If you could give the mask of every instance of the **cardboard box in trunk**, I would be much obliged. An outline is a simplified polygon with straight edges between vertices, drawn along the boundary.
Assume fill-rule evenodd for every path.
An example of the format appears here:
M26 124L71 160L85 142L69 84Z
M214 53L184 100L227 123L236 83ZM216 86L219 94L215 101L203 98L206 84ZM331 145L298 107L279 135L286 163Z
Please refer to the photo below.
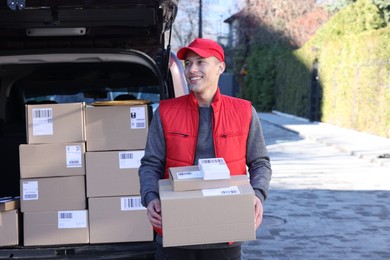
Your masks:
M23 217L24 227L24 246L45 245L59 245L72 244L89 243L89 235L88 214L87 210L74 210L70 211L66 210L66 211L36 212L25 212Z
M18 209L20 208L20 198L18 197L2 197L4 198L0 198L0 212L11 211L9 210Z
M0 246L11 246L18 245L19 243L19 212L17 209L13 209L5 212L0 212Z
M90 228L90 243L102 243L125 242L153 241L154 237L153 230L146 213L146 209L141 204L139 196L133 196L129 197L111 197L89 198Z
M86 107L86 127L87 151L127 150L141 150L145 149L146 140L149 127L151 106L147 105L121 105L117 106L90 106Z
M36 178L28 179L20 179L21 203L21 212L27 212L52 211L63 210L79 210L86 209L85 182L85 176L71 176L67 177Z
M84 116L84 112L85 104L81 102L79 103L49 104L42 104L26 105L26 117L27 139L27 144L48 143L55 143L78 142L85 141Z
M140 161L144 154L144 150L137 151L112 151L86 152L86 173L87 193L87 197L125 196L128 195L140 195L140 186L138 172Z
M85 147L85 142L80 142L78 143L61 143L39 144L23 144L19 146L20 177L23 178L51 177L62 176L66 176L85 175L85 165L84 161Z

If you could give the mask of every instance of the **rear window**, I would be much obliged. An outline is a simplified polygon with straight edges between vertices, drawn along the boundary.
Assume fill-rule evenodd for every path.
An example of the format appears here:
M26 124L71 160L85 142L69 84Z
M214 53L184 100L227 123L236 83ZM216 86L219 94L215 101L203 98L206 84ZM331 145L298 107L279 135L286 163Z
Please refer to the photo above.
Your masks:
M20 112L23 113L25 104L63 103L84 102L88 105L98 101L129 100L146 100L150 101L154 111L158 107L161 97L161 83L155 74L147 67L137 64L121 62L98 62L94 63L62 63L31 65L20 65L15 68L6 68L10 70L14 69L18 75L22 75L12 84L10 101L17 101ZM10 106L15 108L16 103Z

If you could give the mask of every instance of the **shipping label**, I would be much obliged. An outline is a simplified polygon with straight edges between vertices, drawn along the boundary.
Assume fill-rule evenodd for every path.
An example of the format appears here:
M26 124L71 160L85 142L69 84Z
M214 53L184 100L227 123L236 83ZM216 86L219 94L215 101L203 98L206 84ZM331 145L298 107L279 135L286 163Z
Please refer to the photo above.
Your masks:
M77 168L82 167L82 154L83 156L82 146L80 145L67 145L66 148L66 167L69 168Z
M119 152L119 167L120 169L139 168L141 164L141 159L144 155L144 150L140 151L129 151Z
M142 129L146 128L146 110L144 106L140 107L131 107L130 110L130 129Z
M58 211L58 228L61 229L82 228L86 228L87 226L87 211L85 210L76 210L74 211Z
M53 135L53 113L52 108L33 108L32 111L32 130L33 136L49 135Z
M38 195L38 181L23 181L22 188L23 186L23 200L38 200L39 196Z
M136 196L134 197L122 197L121 200L121 211L140 210L145 210L146 208L142 206L141 202L141 198L140 196Z
M236 195L240 194L240 192L238 186L231 186L226 188L208 189L204 189L202 190L203 194L203 196L221 196L232 195Z
M181 172L177 172L177 178L180 180L188 179L203 178L203 172L201 171L185 171Z

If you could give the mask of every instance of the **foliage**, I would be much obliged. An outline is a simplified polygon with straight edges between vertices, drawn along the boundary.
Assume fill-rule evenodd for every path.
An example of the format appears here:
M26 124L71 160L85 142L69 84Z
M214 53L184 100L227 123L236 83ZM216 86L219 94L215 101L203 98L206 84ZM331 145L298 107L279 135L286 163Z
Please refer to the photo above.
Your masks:
M290 50L299 47L310 38L322 24L328 20L328 14L316 5L314 0L294 0L290 1L280 0L269 1L265 0L247 0L247 7L242 10L238 16L240 27L240 31L238 45L235 52L235 69L236 75L242 75L238 79L240 86L240 92L239 96L251 100L256 108L260 111L269 111L273 109L275 105L275 83L277 72L276 67L280 57ZM241 74L243 68L246 68L247 74L245 77Z
M383 15L384 20L389 24L390 22L390 1L388 0L372 0L375 5L380 9Z
M252 103L258 111L270 111L273 109L275 101L275 96L274 91L276 68L275 64L277 57L287 50L276 46L254 45L251 48L246 64L247 70L247 74L244 79L244 90L241 94L241 97L252 101Z
M321 121L386 137L390 137L390 113L388 108L390 104L390 80L388 76L390 72L390 26L383 28L383 17L378 13L379 9L368 0L358 0L357 2L347 7L332 17L328 23L308 42L300 49L292 52L277 67L277 72L284 71L277 74L276 87L277 92L276 101L276 110L306 117L305 113L310 82L310 71L311 65L316 59L319 63L319 72L323 98L322 103L322 117ZM293 93L299 93L293 97Z
M340 12L331 17L327 24L324 25L317 33L315 37L314 41L319 42L325 42L330 40L330 38L338 38L345 35L354 35L366 31L373 30L385 27L386 24L380 13L379 9L369 0L359 0L359 1L346 7Z
M324 0L323 2L322 0L322 5L332 14L334 14L338 12L345 7L353 3L357 2L357 0L339 0L335 1L331 0ZM382 16L386 22L386 23L390 23L390 1L388 0L371 0L372 3L377 6L380 11Z
M338 12L345 7L350 4L354 3L357 0L336 0L338 1L330 0L324 1L322 1L322 5L331 13L334 14Z
M252 26L241 26L241 30L247 30L251 36L251 43L255 42L261 44L284 44L289 45L295 48L300 46L310 38L321 25L327 21L329 16L327 12L313 0L275 0L271 1L267 0L247 0L247 5L245 9L246 14L244 18L246 24L255 25L255 31Z

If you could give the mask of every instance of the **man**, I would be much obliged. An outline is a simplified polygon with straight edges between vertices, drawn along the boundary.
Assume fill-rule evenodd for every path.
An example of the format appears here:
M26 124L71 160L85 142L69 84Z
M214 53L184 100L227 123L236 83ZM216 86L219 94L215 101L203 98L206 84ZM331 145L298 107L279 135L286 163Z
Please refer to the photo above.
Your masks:
M254 200L255 228L258 228L262 220L263 208L262 204L266 197L271 176L271 169L270 162L263 136L261 125L256 111L249 101L226 96L221 94L218 85L218 79L225 69L223 48L214 41L197 37L188 47L181 48L177 54L178 58L185 61L185 75L191 90L189 95L167 100L162 100L152 119L145 149L145 155L142 159L139 171L142 203L147 209L147 214L152 225L158 233L156 237L157 245L156 259L241 259L241 243L224 243L179 247L162 247L162 241L161 230L163 225L161 215L161 208L158 189L158 180L162 178L168 178L168 168L173 167L195 165L200 158L224 158L232 174L246 174L248 169L251 184L255 192Z

